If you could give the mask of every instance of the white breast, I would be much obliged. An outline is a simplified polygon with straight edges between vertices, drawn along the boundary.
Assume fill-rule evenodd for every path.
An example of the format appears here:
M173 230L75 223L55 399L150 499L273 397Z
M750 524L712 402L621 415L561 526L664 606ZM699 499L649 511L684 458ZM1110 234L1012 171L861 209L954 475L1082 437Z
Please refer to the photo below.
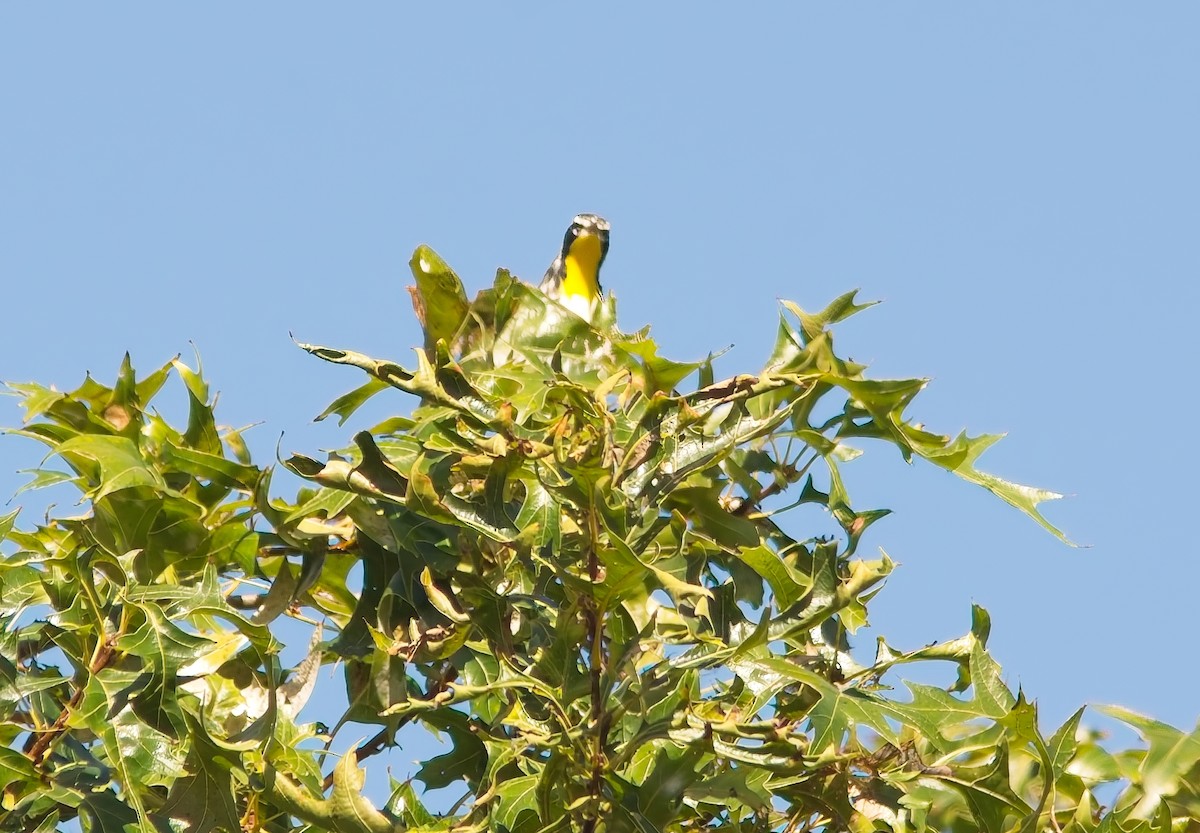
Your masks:
M581 295L562 295L557 299L560 304L585 320L591 321L595 308L595 304L593 300Z

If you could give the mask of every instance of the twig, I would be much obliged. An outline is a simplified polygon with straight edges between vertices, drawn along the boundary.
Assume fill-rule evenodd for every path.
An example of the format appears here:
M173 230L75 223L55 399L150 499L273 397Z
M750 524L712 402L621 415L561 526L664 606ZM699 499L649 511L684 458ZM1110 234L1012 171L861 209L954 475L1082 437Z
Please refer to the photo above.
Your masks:
M71 714L81 703L85 695L86 685L81 685L74 692L50 728L41 731L37 738L28 749L27 754L32 761L35 767L40 767L51 746L66 730L66 726ZM90 675L95 675L107 665L114 651L113 645L115 637L105 640L98 650L88 670Z

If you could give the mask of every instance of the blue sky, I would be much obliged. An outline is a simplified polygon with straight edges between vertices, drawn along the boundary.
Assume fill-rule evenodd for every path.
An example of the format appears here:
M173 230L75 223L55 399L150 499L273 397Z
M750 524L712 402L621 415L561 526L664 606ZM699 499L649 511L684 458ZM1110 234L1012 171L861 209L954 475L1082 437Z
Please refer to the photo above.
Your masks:
M903 563L872 607L873 626L897 647L912 648L966 631L972 601L992 612L994 653L1055 724L1084 702L1116 702L1186 727L1194 723L1196 548L1192 524L1199 452L1191 430L1200 244L1200 7L1190 3L820 4L601 4L520 8L264 2L234 6L80 5L64 13L39 4L6 4L0 12L0 379L76 385L86 370L110 380L126 349L144 371L195 345L221 398L218 414L228 424L264 423L251 434L261 463L283 452L341 446L355 426L312 425L311 417L360 378L299 352L287 336L407 360L419 339L405 290L412 247L430 242L476 290L501 266L538 279L574 212L599 211L614 225L604 283L617 293L626 330L649 322L666 353L685 360L734 344L719 370L754 372L771 346L779 297L816 309L850 287L886 301L840 329L839 347L883 376L933 376L910 413L937 431L1010 432L984 459L988 471L1073 495L1046 510L1085 550L1071 550L978 489L875 449L844 472L857 503L896 509L865 540ZM11 495L41 451L15 438L0 438L0 494ZM0 400L0 422L20 419L13 402Z

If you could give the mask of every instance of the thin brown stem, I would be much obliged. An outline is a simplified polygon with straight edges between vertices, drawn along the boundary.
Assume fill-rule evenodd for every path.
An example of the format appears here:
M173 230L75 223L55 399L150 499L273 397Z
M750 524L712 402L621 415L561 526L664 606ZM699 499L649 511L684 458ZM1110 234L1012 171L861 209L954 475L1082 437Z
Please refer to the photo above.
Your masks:
M81 685L74 692L52 725L47 729L41 731L37 738L27 750L27 754L36 768L40 767L53 744L65 733L67 723L72 713L81 703L85 695L86 685ZM105 639L98 648L88 670L90 676L96 674L108 664L114 651L113 646L114 639Z

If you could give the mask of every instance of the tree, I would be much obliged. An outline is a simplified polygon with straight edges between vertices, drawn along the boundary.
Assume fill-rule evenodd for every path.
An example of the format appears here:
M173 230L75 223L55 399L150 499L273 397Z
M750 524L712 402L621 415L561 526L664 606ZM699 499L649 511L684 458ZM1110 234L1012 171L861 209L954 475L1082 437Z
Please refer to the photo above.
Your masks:
M370 397L390 389L410 394L416 407L353 436L353 445L323 461L296 454L282 464L312 484L288 501L270 493L272 470L253 465L238 431L218 428L203 376L176 359L139 378L127 356L111 388L89 377L72 393L15 383L27 420L11 433L41 441L68 470L39 469L30 485L72 484L87 510L24 527L2 517L0 684L0 829L49 831L76 817L85 830L439 831L1200 830L1200 736L1110 708L1145 738L1146 746L1112 753L1075 716L1044 736L1033 703L1008 689L987 649L989 616L976 606L966 635L909 651L880 640L873 662L861 664L849 644L894 564L858 554L864 534L887 510L853 508L841 472L863 445L889 445L987 489L1061 537L1036 508L1055 494L1007 482L975 468L978 457L997 437L937 436L905 416L923 380L875 380L834 351L831 327L864 308L850 292L815 315L785 301L773 353L761 371L716 381L712 361L681 363L662 357L647 333L619 333L610 299L591 326L504 272L472 302L435 252L423 247L413 256L414 304L426 338L412 369L348 351L300 345L318 358L364 370L368 380L323 413L345 420ZM396 782L382 807L362 795L363 768L411 722L449 737L451 751L424 761L415 778L428 790L457 785L463 798L435 814L411 782ZM350 707L329 725L298 719L326 664L342 670ZM171 372L183 380L190 404L186 426L172 426L151 406ZM280 664L282 622L314 623L311 651L295 668ZM898 681L909 665L948 662L957 678L948 688ZM837 536L796 529L786 510L807 503L826 508ZM346 721L378 726L376 736L356 747L339 730Z

